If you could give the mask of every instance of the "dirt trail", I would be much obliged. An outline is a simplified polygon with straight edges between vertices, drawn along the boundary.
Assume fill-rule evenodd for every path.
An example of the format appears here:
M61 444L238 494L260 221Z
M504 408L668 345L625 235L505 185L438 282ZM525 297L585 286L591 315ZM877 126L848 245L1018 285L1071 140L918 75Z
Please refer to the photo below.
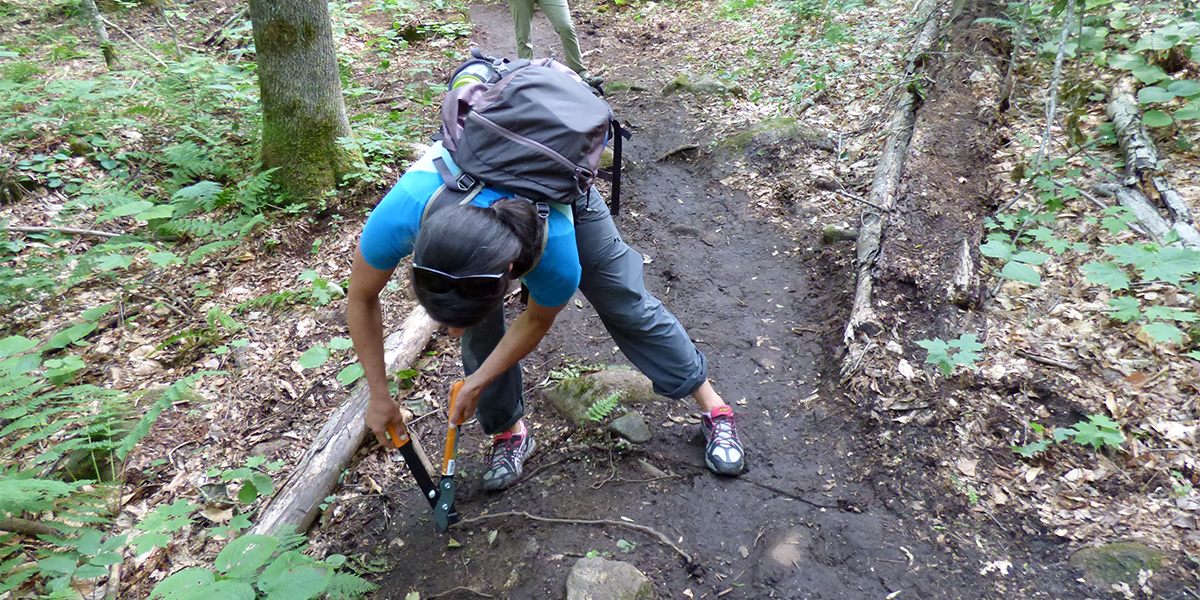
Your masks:
M461 548L447 549L447 535L436 533L426 503L405 488L391 492L385 513L372 525L389 544L385 556L393 566L376 597L401 598L414 589L426 597L463 585L504 598L562 598L569 569L578 557L595 550L632 563L653 580L659 597L738 598L989 598L1076 597L1072 579L1058 564L1019 564L1030 552L1010 540L985 540L978 547L1003 547L1017 568L1003 579L979 573L988 560L970 538L984 534L967 526L950 534L918 530L876 495L869 474L858 456L867 445L862 420L836 383L841 333L853 293L850 274L834 257L852 248L819 248L819 229L800 233L800 252L793 236L772 225L744 195L730 191L719 182L728 166L708 159L658 161L666 151L696 141L705 126L653 91L618 91L608 96L620 116L633 125L622 215L616 220L627 242L646 257L646 285L680 318L709 360L710 378L737 411L748 453L746 472L738 479L717 479L705 469L696 425L661 424L696 411L690 400L639 407L656 432L653 441L624 452L576 433L569 440L542 433L542 448L526 465L532 476L500 496L480 492L482 435L472 431L463 445L458 509L466 517L515 510L543 516L634 521L657 528L694 556L699 567L690 572L676 554L647 535L609 527L531 523L519 518L488 520L451 534ZM626 364L580 294L581 307L569 306L527 366L539 373L567 361ZM481 5L470 12L485 51L512 53L511 21L504 5ZM639 47L624 47L619 58L606 47L607 79L645 79L645 74L617 72L637 62ZM557 420L534 389L530 397L532 423L554 424ZM535 45L540 50L557 37L540 15L535 21ZM649 483L639 459L678 476ZM592 46L589 23L577 23L585 51ZM636 544L630 552L621 550L618 539Z

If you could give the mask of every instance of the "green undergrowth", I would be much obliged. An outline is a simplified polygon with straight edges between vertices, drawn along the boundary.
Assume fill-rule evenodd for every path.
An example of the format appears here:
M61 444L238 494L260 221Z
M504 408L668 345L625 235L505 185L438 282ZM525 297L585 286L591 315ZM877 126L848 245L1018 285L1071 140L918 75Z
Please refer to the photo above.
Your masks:
M1111 198L1099 198L1096 183L1124 183L1115 170L1124 170L1113 126L1102 117L1115 89L1109 84L1131 76L1137 83L1134 92L1146 124L1168 152L1160 161L1177 152L1194 158L1200 107L1200 23L1192 5L1172 3L1133 3L1103 0L1009 3L1005 18L982 20L1011 30L1019 44L1017 55L1027 55L1040 62L1039 70L1048 74L1059 48L1058 41L1069 14L1074 14L1065 45L1057 122L1063 126L1062 137L1046 145L1019 133L1013 141L1021 150L1010 177L1027 200L1015 210L998 213L987 219L981 251L986 269L1000 281L1011 280L1016 293L1041 286L1050 268L1056 280L1082 286L1082 299L1093 299L1106 308L1084 310L1085 317L1124 340L1143 346L1164 362L1200 360L1200 250L1184 245L1174 230L1159 238L1143 232L1132 212ZM1053 445L1067 443L1096 450L1120 451L1125 440L1122 427L1137 428L1135 423L1120 423L1108 416L1096 414L1071 427L1050 430L1035 422L1012 449L1025 459L1041 458ZM1004 299L1006 308L1020 309L1022 299ZM1042 105L1030 103L1031 110L1041 118Z
M346 569L344 557L311 558L303 553L303 536L239 537L275 487L270 473L280 465L251 462L209 473L200 502L184 500L159 505L124 534L116 535L126 464L164 412L176 404L204 404L190 388L214 371L198 371L193 363L208 357L222 358L248 344L242 315L253 310L280 310L297 303L325 307L344 295L344 286L307 270L289 285L233 307L213 303L215 277L227 275L250 250L266 255L280 240L279 230L314 224L342 202L334 196L317 205L294 203L259 166L260 107L252 32L248 16L220 28L231 15L180 3L101 2L101 12L140 40L136 46L110 26L122 67L107 71L76 0L0 0L0 202L7 217L0 220L0 417L0 518L29 521L53 533L0 535L0 597L76 598L106 581L112 567L200 536L228 540L214 563L171 575L154 590L155 598L352 598L372 588ZM344 183L347 189L380 188L393 182L409 141L424 133L412 113L371 102L385 93L361 82L367 69L382 71L420 40L404 40L403 25L415 14L422 39L460 39L468 29L449 18L431 20L426 4L379 0L367 12L389 13L395 26L382 34L365 25L362 2L332 2L337 37L367 38L371 56L341 55L341 74L354 135L338 141L364 156ZM88 348L106 330L133 327L128 310L168 312L177 312L184 322L173 331L136 331L153 342L155 357L186 377L154 383L141 393L115 390L109 364ZM441 99L423 86L404 87L407 99L429 106ZM82 229L116 236L58 231L16 232L7 227L28 225ZM165 28L136 28L130 24L161 23L163 13L177 26L178 50ZM403 78L416 79L433 70L420 65ZM82 293L107 304L79 307ZM349 382L360 375L352 368L338 376ZM220 29L217 45L204 39ZM321 349L346 346L339 338ZM459 6L442 3L447 16Z

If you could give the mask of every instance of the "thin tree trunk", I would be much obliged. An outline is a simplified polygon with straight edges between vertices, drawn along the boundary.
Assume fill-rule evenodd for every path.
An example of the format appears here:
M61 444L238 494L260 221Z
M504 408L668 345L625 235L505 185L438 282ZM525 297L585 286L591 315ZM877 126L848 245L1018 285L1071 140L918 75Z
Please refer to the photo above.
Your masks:
M351 135L342 93L329 13L324 0L250 0L250 12L257 55L259 83L263 113L261 159L265 169L280 168L275 179L296 201L316 202L339 184L342 176L350 172L356 157L337 143L338 138Z
M106 29L94 0L81 0L81 5L87 18L94 28L101 49L107 66L109 70L116 70L120 68L120 65L116 55L115 48L110 40Z

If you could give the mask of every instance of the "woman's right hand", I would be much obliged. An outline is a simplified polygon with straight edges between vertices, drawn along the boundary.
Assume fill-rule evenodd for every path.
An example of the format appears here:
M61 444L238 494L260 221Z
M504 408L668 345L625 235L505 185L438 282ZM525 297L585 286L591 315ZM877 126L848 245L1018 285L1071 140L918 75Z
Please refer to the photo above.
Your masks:
M397 435L404 436L407 432L403 417L397 403L388 396L375 397L373 395L369 401L365 415L365 422L367 426L374 434L379 444L386 448L396 448L395 440L389 441L387 432L389 424L394 427Z

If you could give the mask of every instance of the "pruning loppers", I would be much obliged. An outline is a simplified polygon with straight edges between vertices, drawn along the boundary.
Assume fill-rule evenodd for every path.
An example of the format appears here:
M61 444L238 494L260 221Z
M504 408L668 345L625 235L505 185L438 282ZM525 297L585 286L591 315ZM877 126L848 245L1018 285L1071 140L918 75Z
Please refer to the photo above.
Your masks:
M452 421L457 396L465 382L460 380L455 382L452 386L448 411L448 429L445 444L442 469L443 474L438 485L437 500L433 508L435 522L441 531L446 531L450 525L459 522L459 516L454 506L455 494L455 485L454 480L458 425Z
M434 518L439 530L446 531L450 525L459 522L459 516L454 507L454 474L457 437L457 424L451 422L448 429L442 467L443 475L438 484L434 484L414 443L408 434L398 435L393 426L389 424L388 431L394 444L400 451L406 463L434 512ZM452 415L456 395L463 385L464 381L457 381L452 385L449 411Z

